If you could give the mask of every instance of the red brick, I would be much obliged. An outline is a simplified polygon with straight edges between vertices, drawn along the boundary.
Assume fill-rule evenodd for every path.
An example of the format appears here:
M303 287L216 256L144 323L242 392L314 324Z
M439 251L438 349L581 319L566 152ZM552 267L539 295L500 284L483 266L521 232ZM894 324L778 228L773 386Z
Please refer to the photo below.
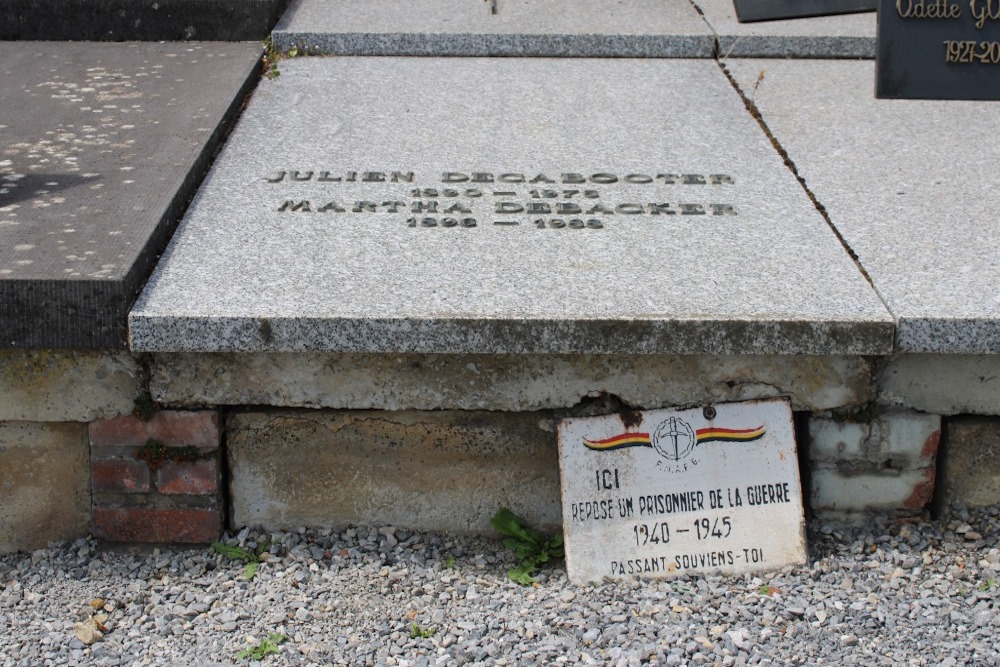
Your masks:
M95 507L92 512L94 536L100 539L125 542L176 543L208 543L217 539L221 531L221 514L219 510L203 509L161 509L140 507L132 508L111 508Z
M157 470L156 477L157 492L167 495L208 495L215 494L218 489L218 467L216 461L207 461L185 462L176 463L167 461Z
M146 442L145 429L145 423L136 417L129 415L124 415L112 419L96 420L90 423L88 429L91 446L112 446L123 445L140 446Z
M94 493L110 492L121 493L144 493L150 490L150 479L149 468L145 462L125 459L111 459L107 460L91 460L91 480Z
M936 476L934 467L924 470L925 481L915 485L912 492L908 498L903 501L903 506L908 509L919 509L923 508L930 503L933 497Z
M109 446L127 446L140 447L150 438L168 446L193 446L201 448L214 448L219 446L220 438L219 417L216 411L184 411L164 410L156 412L150 420L145 422L132 415L126 415L106 420L96 420L89 425L90 442L94 447Z
M166 445L189 446L210 449L218 447L220 443L219 417L216 411L161 411L154 414L153 418L147 423L147 430L148 436Z
M940 430L936 430L926 440L922 448L921 457L925 459L930 459L936 456L939 447L941 435Z

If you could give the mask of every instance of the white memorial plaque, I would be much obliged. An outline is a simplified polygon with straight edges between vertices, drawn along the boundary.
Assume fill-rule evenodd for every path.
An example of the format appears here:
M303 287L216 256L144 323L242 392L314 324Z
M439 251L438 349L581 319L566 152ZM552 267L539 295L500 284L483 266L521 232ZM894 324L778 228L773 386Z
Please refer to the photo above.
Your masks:
M558 427L567 576L575 583L597 581L607 577L667 577L684 572L720 572L728 574L768 570L806 562L803 506L791 409L785 399L724 404L688 410L660 410L563 420Z

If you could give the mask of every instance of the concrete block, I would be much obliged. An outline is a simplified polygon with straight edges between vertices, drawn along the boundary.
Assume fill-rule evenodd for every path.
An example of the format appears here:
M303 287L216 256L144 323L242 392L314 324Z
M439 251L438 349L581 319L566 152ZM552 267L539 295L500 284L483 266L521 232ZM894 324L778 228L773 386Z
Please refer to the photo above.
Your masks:
M932 499L935 481L936 460L941 434L940 416L911 412L897 411L877 414L868 421L851 421L811 416L809 423L812 509L820 513L852 513L891 512L901 515L914 515L923 512Z
M850 459L864 458L864 446L870 434L870 425L854 422L839 422L835 420L811 416L809 423L809 435L810 439L809 458L814 461Z
M878 401L883 404L945 415L967 414L990 415L1000 414L1000 354L973 355L951 354L902 354L890 359L878 375Z
M150 389L156 401L177 406L224 405L266 405L288 407L322 407L340 409L428 410L439 409L519 411L572 407L585 397L611 393L632 407L650 409L673 405L788 397L796 411L819 411L867 403L871 398L871 363L862 357L661 355L610 356L606 355L402 355L311 353L236 354L161 353L152 358Z
M877 416L869 422L840 421L814 416L810 418L809 430L811 443L809 454L811 461L835 463L841 470L888 468L898 470L914 470L933 466L939 445L941 420L939 416L912 412L889 412Z
M0 553L44 547L49 541L77 539L90 531L90 489L88 451L85 427L81 424L45 424L21 422L0 422Z
M301 526L343 526L351 523L380 524L465 533L489 532L489 520L501 505L509 508L532 525L550 532L561 528L557 446L551 416L544 413L320 411L295 410L236 414L227 419L227 438L230 469L232 526L261 525L270 529L292 529Z
M947 510L951 502L957 500L973 506L984 506L1000 502L1000 418L965 417L948 420L945 427L945 436L941 459L939 481L942 486L940 496L944 502L943 509Z
M0 421L67 422L84 422L131 412L136 398L142 393L142 381L139 366L128 353L55 350L34 351L15 349L0 349Z
M814 510L821 512L896 512L906 514L920 513L932 499L936 472L933 467L902 472L890 471L871 472L864 474L847 474L831 469L813 469L811 480L811 504Z

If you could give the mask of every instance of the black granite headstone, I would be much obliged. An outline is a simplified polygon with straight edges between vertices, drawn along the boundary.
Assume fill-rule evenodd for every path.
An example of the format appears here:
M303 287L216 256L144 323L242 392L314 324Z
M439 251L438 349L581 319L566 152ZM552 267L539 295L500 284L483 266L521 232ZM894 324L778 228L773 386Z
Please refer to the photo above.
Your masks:
M122 348L126 345L126 315L206 170L216 146L255 82L261 49L258 43L223 43L125 44L0 42L0 74L4 81L0 104L0 347L45 348Z
M233 41L260 40L269 34L289 0L1 0L0 5L0 40L149 41L210 40Z
M742 23L773 20L810 17L863 12L877 10L878 0L733 0L738 21Z
M1000 100L1000 0L881 0L878 19L876 62L876 98L905 99Z

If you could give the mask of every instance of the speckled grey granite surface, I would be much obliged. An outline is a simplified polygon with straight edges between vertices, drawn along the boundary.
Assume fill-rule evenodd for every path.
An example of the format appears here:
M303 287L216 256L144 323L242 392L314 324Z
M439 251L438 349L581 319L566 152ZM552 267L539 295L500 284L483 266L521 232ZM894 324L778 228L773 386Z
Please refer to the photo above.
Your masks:
M273 31L274 46L283 52L294 46L311 53L363 55L662 57L711 57L713 44L713 33L687 0L544 0L496 0L496 14L490 13L490 4L481 0L296 0Z
M892 319L714 63L708 60L393 58L297 58L283 63L280 79L262 83L131 315L131 344L138 351L244 351L674 353L883 354L891 350ZM475 182L477 173L492 174L493 181L546 178L564 183ZM551 207L552 214L512 212L533 205ZM442 184L446 172L462 173L469 181ZM360 182L367 170L387 182ZM437 213L411 211L437 202Z
M1000 154L1000 113L996 102L964 102L876 100L873 95L874 66L871 62L767 61L729 61L736 80L745 85L766 65L766 78L754 96L763 118L860 260L898 322L898 348L905 352L1000 353L1000 220L997 213Z
M875 12L748 23L739 24L732 0L693 0L717 36L719 54L724 59L730 57L823 58L874 58L876 17Z

